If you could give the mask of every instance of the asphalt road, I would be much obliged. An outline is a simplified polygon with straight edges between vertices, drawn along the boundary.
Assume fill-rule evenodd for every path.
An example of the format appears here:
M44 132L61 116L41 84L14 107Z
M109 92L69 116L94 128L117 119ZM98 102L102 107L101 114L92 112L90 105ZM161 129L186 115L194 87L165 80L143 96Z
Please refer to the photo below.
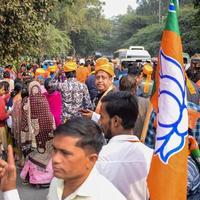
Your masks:
M17 188L19 192L20 198L20 200L46 200L46 197L48 193L48 187L47 189L42 188L38 188L34 186L30 185L23 185L21 180L18 174L17 184ZM3 200L3 197L1 191L0 194L0 200Z

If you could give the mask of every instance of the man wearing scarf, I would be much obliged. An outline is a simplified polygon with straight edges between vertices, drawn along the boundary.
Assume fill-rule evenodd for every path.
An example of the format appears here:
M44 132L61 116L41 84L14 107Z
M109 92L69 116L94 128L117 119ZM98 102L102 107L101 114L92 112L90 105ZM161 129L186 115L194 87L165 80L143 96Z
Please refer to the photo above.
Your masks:
M116 90L116 89L113 84L114 70L112 63L110 63L108 59L103 57L98 59L97 59L95 67L95 84L97 88L98 92L98 93L97 97L93 101L95 109L94 111L88 110L82 110L82 115L95 121L98 121L100 117L100 115L101 99L109 93Z

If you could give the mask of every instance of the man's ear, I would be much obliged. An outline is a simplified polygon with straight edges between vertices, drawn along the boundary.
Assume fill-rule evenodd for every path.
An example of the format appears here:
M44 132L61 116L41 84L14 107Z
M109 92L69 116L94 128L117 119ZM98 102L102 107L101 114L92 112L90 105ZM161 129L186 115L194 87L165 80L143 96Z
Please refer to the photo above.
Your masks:
M114 127L118 127L121 126L122 121L120 117L116 115L112 118L112 122Z
M94 165L96 162L98 158L98 155L95 153L91 153L93 154L88 154L88 163L87 161L86 167L87 169L91 169Z

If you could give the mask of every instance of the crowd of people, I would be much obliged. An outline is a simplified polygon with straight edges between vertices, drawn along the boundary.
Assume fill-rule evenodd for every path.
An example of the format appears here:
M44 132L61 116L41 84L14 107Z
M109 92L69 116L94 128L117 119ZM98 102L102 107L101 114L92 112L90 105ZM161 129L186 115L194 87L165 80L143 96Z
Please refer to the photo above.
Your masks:
M63 64L57 61L49 65L42 65L22 63L17 71L11 64L0 69L0 152L1 156L0 163L0 188L4 193L4 199L20 200L16 187L16 166L20 171L20 176L24 183L36 185L50 186L47 199L51 200L62 199L86 199L145 200L150 199L146 180L148 175L155 145L156 125L156 113L152 108L150 100L153 90L153 86L155 79L155 72L157 65L157 59L143 63L132 62L126 67L119 64L116 60L110 61L104 57L95 60L82 58L78 60L72 59L66 60ZM200 139L200 121L199 117L200 107L200 90L198 82L194 73L199 73L200 67L191 63L191 67L186 72L186 83L188 102L189 124L188 129L190 154L188 158L188 199L200 200L200 153L199 149Z

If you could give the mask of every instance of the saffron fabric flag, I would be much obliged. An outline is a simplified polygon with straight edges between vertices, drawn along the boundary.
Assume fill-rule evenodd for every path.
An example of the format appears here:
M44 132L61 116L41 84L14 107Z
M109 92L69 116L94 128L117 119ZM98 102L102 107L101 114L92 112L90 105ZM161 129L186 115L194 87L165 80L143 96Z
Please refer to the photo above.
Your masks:
M182 47L175 4L173 0L170 1L166 26L163 32L160 50L159 51L159 61L156 76L156 89L152 99L152 102L157 111L157 119L156 140L154 156L153 156L149 174L147 181L150 194L150 200L186 200L187 196L187 165L188 147L187 141L188 121L187 106L186 88L183 64L183 60Z

